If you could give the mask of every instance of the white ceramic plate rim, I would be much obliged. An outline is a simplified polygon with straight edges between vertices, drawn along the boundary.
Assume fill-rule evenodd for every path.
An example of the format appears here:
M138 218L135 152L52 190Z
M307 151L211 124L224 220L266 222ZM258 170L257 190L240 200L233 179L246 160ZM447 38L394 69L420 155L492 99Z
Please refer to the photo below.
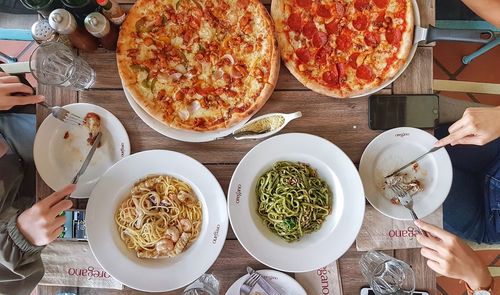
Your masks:
M50 113L44 120L38 129L34 141L34 161L38 172L43 181L53 190L57 191L70 183L74 175L62 175L56 168L51 166L48 154L54 150L47 145L53 133L56 129L61 128L69 129L73 127L55 118ZM92 112L98 113L104 123L103 128L106 128L116 147L120 146L120 150L115 152L116 157L122 159L130 154L130 143L128 135L125 129L119 120L109 111L97 105L86 103L73 103L63 107L72 112L81 112L85 113ZM81 180L77 185L77 191L70 196L74 198L88 198L97 181L90 183L85 183ZM92 174L92 166L89 166L85 173Z
M132 94L124 86L124 93L130 105L135 112L142 120L145 123L154 130L163 135L176 140L187 142L205 142L212 141L230 134L234 131L240 128L251 118L253 114L249 116L231 128L215 131L201 132L185 130L173 128L159 121L150 115L139 105L135 101Z
M275 277L277 280L271 280L271 284L275 287L280 287L285 291L289 292L287 295L291 294L296 295L307 295L307 294L303 287L293 278L288 275L278 271L269 269L265 269L261 270L257 270L257 272L266 277ZM225 294L228 295L240 295L240 289L244 282L250 275L246 274L240 278L232 284Z
M100 265L112 276L124 284L132 288L148 292L159 292L168 291L180 288L190 283L207 271L217 258L224 244L228 227L228 219L224 193L215 177L207 168L194 159L178 152L162 150L151 150L134 154L118 162L105 173L93 191L87 207L87 233L90 247ZM197 240L184 252L177 257L153 260L141 260L125 247L118 234L114 220L114 213L121 200L123 200L135 181L145 176L165 174L174 176L188 182L192 187L202 204L203 217L201 233Z
M374 165L374 161L379 153L392 145L409 140L413 144L418 146L419 150L414 154L407 151L400 151L408 158L396 165L398 167L403 165L429 150L437 140L434 136L420 129L409 127L399 127L384 132L371 141L364 151L361 158L359 169L367 199L373 207L383 214L391 218L402 220L411 220L411 216L406 208L391 203L376 186L373 179L376 179L372 172ZM422 218L432 213L441 206L448 194L452 183L453 174L450 157L444 148L427 156L421 161L420 166L426 161L431 162L431 167L436 167L437 171L434 176L430 175L430 177L436 177L432 181L437 184L425 191L426 184L424 182L424 191L419 193L419 196L415 195L414 209L418 216ZM433 174L430 170L429 174Z
M315 270L328 264L342 256L350 247L354 241L361 227L365 208L363 187L358 173L353 163L344 152L330 141L314 135L299 133L289 133L270 138L262 142L249 151L240 162L232 177L228 192L228 210L232 228L235 234L242 245L255 259L272 268L287 272L305 272ZM286 243L261 225L259 220L250 208L252 200L248 196L253 191L256 179L274 163L279 160L286 160L307 162L317 169L321 177L327 181L334 194L333 208L332 213L319 231L308 235L301 241L293 243ZM328 173L328 178L321 174L320 168ZM330 222L334 225L329 228L326 224Z

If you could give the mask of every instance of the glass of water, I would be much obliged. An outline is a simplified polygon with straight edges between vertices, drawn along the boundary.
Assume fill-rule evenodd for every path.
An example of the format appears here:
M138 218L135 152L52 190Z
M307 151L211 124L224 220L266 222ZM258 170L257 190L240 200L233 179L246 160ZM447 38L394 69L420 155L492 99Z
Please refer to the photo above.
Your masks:
M374 251L369 251L363 255L359 263L364 277L369 283L371 287L377 295L411 295L415 289L415 278L413 270L407 263L382 253Z
M183 291L182 295L219 295L219 282L214 275L210 274L204 274L191 284Z
M71 87L77 90L84 90L90 88L95 82L96 75L94 71L85 60L75 55L72 50L63 44L56 42L48 42L42 44L34 50L30 58L30 68L31 72L38 82L43 84L64 87Z

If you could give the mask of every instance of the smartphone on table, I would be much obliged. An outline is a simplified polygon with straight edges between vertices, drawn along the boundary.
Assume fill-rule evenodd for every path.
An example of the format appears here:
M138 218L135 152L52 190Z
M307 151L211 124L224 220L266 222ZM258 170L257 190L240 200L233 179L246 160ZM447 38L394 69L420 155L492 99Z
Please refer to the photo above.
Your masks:
M376 295L373 290L372 288L362 288L360 292L360 295ZM415 291L414 290L413 295L431 295L427 292L423 291Z
M369 128L373 130L385 130L400 127L431 128L436 127L439 122L439 96L430 94L428 95L373 95L369 97Z

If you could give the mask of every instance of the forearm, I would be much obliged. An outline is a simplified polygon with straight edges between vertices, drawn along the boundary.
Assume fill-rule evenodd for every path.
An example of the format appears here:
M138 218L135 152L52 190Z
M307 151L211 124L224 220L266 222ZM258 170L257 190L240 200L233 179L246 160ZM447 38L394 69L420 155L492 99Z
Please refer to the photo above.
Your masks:
M500 0L461 0L466 5L478 15L496 27L500 29Z

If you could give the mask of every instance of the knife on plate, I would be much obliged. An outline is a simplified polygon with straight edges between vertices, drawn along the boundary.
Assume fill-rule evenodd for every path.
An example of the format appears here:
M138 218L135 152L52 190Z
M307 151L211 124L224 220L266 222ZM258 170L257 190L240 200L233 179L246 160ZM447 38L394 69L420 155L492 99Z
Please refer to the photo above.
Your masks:
M259 274L258 280L257 283L268 295L283 295L277 291L263 276ZM248 265L246 269L248 274L251 275L256 271L251 268Z
M388 178L395 175L396 174L412 165L416 163L423 158L429 154L434 152L442 148L443 147L433 147L432 149L420 156L414 160L403 166L392 173L384 177L384 178Z
M102 134L103 133L99 132L96 137L93 144L84 161L81 167L77 173L72 180L71 184L76 184L78 181L80 176L83 175L87 168L94 154L96 149L99 145ZM69 198L69 195L66 197Z

